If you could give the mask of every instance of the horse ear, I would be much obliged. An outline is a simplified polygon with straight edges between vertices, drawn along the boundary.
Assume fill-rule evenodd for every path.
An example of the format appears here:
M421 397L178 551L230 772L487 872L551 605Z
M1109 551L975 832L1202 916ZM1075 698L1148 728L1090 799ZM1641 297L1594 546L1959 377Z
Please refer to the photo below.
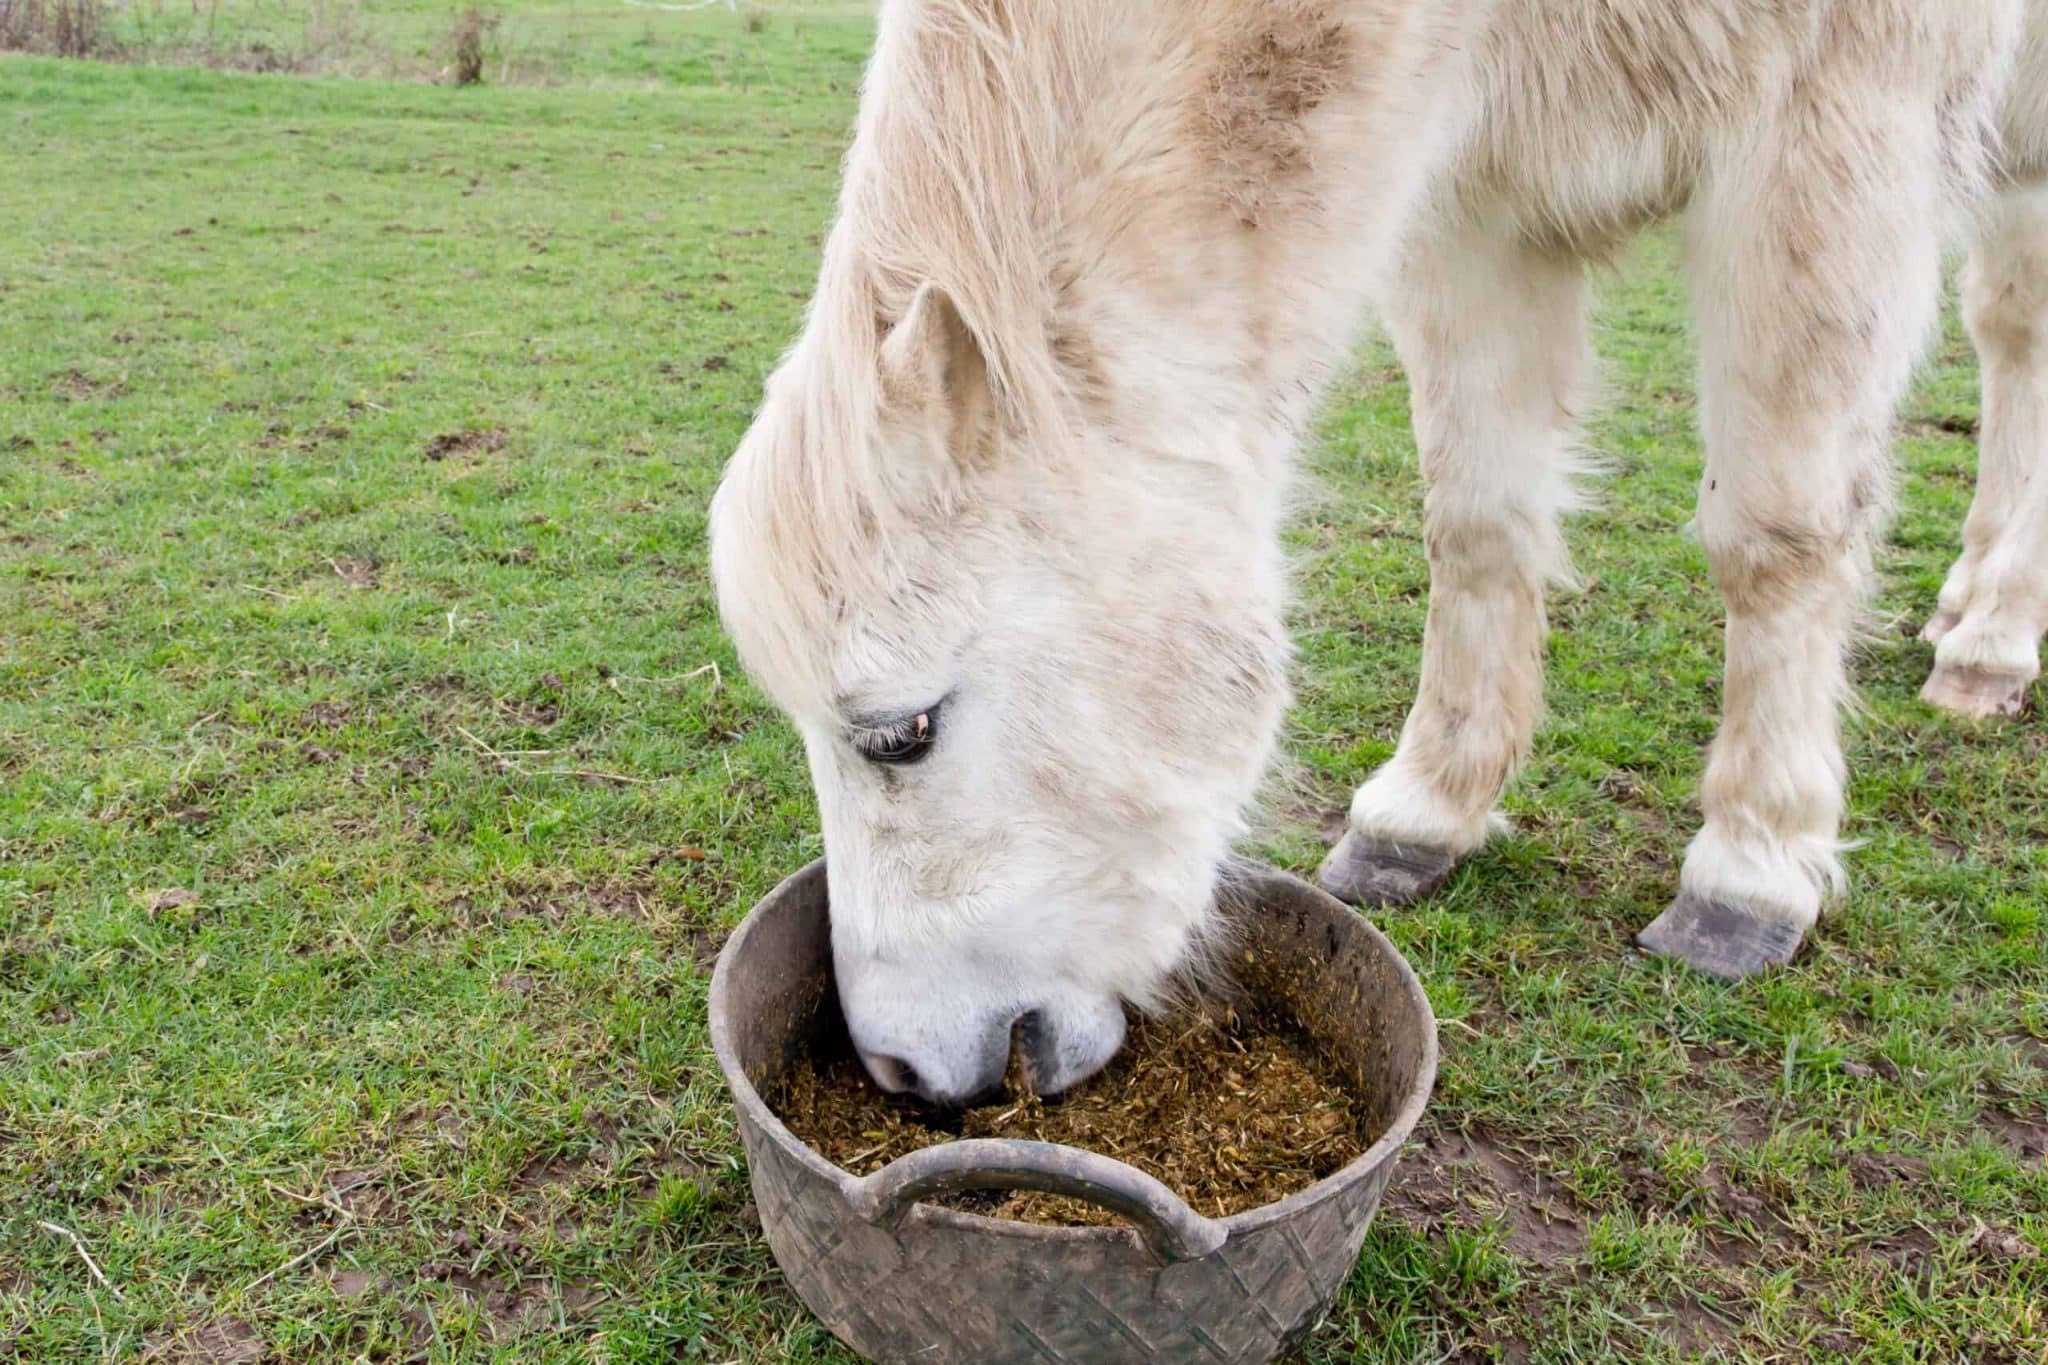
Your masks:
M933 282L921 284L903 318L883 339L880 354L882 399L885 419L910 428L938 443L963 467L983 463L992 444L994 406L987 366L979 343L945 290Z

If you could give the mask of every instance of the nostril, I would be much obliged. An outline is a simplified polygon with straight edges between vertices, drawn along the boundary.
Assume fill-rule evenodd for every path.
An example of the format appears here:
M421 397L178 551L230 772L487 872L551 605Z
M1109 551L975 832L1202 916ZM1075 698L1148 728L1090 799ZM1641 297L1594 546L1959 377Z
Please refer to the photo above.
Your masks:
M1050 1077L1052 1071L1047 1032L1042 1014L1035 1009L1022 1014L1011 1027L1011 1055L1020 1062L1023 1080L1027 1089L1037 1094L1042 1082Z
M1034 1009L1023 1014L1013 1023L1011 1031L1011 1046L1013 1053L1018 1054L1028 1061L1032 1059L1037 1048L1041 1045L1043 1029L1042 1014Z
M891 1093L903 1093L917 1090L920 1078L918 1072L912 1065L902 1059L886 1055L861 1053L862 1061L879 1087Z

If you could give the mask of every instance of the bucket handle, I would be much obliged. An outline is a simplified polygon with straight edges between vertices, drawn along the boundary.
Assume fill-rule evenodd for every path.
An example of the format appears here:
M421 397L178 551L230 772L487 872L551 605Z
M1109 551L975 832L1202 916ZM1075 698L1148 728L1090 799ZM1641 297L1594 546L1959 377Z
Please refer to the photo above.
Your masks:
M851 1185L845 1196L851 1209L867 1223L894 1230L920 1199L979 1189L1028 1189L1078 1198L1122 1215L1164 1263L1196 1259L1215 1253L1229 1236L1222 1223L1198 1214L1179 1196L1155 1178L1110 1157L1059 1144L1021 1140L967 1139L931 1146L908 1153Z

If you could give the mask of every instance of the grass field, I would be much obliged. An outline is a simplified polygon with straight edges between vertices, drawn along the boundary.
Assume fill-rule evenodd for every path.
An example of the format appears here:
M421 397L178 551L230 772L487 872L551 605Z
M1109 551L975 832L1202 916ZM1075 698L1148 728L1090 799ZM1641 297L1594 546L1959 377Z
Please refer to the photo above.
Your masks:
M838 1360L842 1355L781 1285L760 1237L703 1025L709 958L748 903L820 847L798 743L737 672L703 577L703 505L810 285L867 30L847 13L684 16L704 70L624 70L631 42L596 44L558 85L465 89L0 58L0 1358ZM1633 956L1627 939L1671 894L1717 701L1718 607L1684 523L1698 466L1686 325L1668 241L1654 238L1604 284L1600 340L1614 401L1593 435L1615 472L1572 535L1584 588L1557 601L1549 723L1508 804L1516 825L1427 908L1384 918L1436 1000L1447 1050L1435 1109L1338 1308L1302 1360L2048 1360L2048 925L2048 733L2042 718L1973 729L1914 701L1930 652L1910 639L1954 553L1972 476L1973 361L1952 330L1906 414L1900 527L1858 671L1868 708L1853 730L1853 891L1798 967L1733 990ZM1298 530L1301 702L1265 854L1305 870L1352 783L1389 752L1412 685L1426 589L1404 386L1384 345L1368 342L1317 432Z
M454 34L472 9L486 21L480 32L484 82L624 89L715 87L752 94L796 88L851 89L871 36L874 4L856 0L487 0L453 5L449 0L76 0L103 15L96 48L130 60L415 81L447 80Z

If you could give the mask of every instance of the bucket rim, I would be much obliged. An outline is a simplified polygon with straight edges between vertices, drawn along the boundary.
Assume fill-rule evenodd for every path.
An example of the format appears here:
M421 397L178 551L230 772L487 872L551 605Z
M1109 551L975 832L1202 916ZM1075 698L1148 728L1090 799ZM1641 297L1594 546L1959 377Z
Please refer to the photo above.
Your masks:
M1420 1061L1391 1120L1376 1141L1344 1167L1279 1200L1213 1220L1233 1238L1288 1221L1338 1195L1392 1162L1419 1125L1433 1092L1440 1056L1438 1025L1429 999L1411 964L1378 927L1358 911L1291 873L1262 864L1239 862L1230 871L1231 894L1236 898L1255 897L1276 887L1351 926L1342 932L1362 933L1373 951L1392 967L1402 995L1423 1034ZM709 1022L714 1053L737 1110L783 1153L832 1186L843 1200L861 1178L826 1160L785 1125L752 1084L738 1058L730 986L733 967L759 924L794 899L821 891L826 860L819 858L789 874L752 907L718 953L709 994ZM904 1222L906 1228L920 1221L971 1229L982 1234L1024 1238L1040 1245L1120 1241L1143 1247L1129 1224L1077 1227L1054 1226L1000 1218L920 1203Z

